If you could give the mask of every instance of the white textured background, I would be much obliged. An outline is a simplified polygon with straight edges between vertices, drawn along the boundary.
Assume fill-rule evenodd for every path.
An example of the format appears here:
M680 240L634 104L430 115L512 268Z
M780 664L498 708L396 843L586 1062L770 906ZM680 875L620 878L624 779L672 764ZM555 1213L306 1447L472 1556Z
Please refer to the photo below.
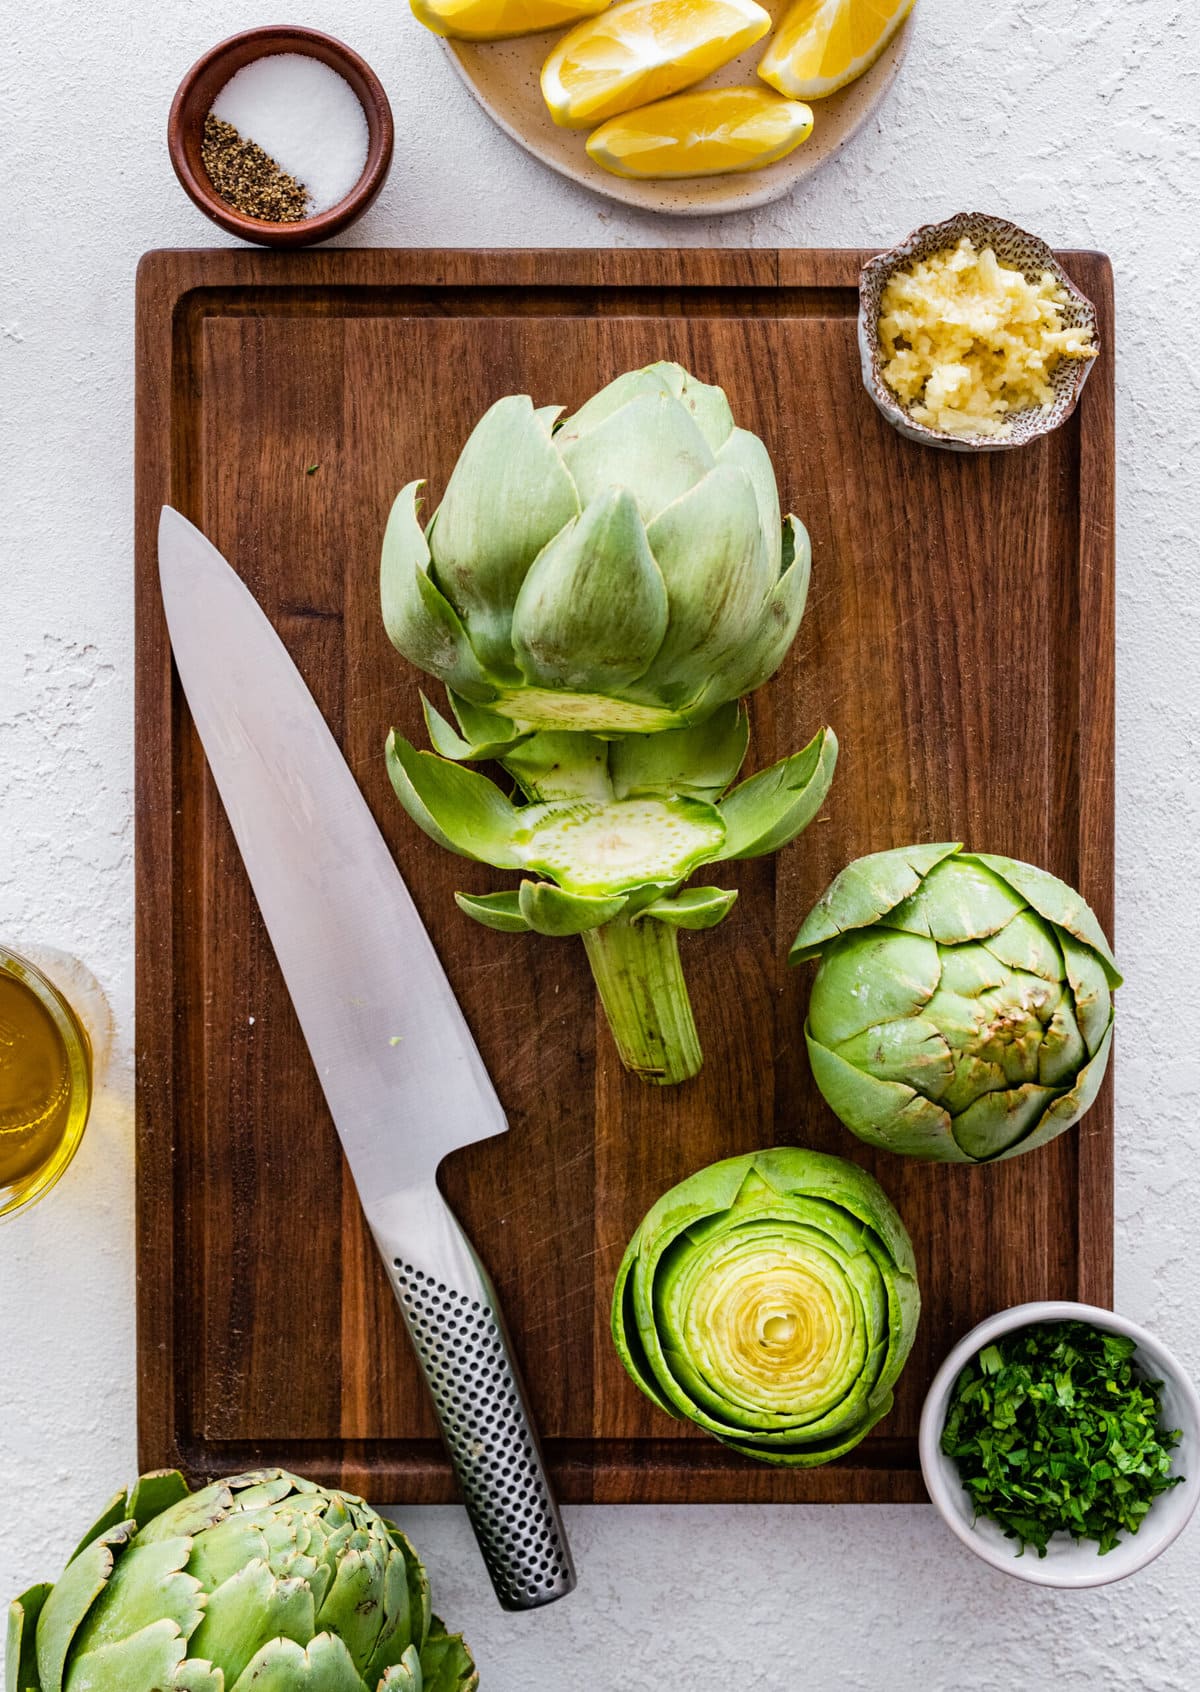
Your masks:
M1103 247L1115 260L1119 314L1118 949L1124 970L1117 1072L1117 1305L1159 1332L1200 1375L1200 1056L1195 1041L1200 888L1200 500L1195 262L1200 229L1200 7L1183 0L919 0L907 66L877 120L792 200L710 226L626 215L554 178L493 130L400 0L313 0L296 19L338 34L365 53L387 85L397 121L396 163L383 199L349 238L364 245L888 244L917 223L974 205L1007 214L1059 244ZM43 8L2 0L0 66L0 428L0 930L16 946L57 945L84 960L101 982L116 1018L112 1055L86 1148L49 1202L0 1230L0 1596L53 1573L101 1502L134 1473L133 1200L132 540L133 276L143 249L224 240L186 201L167 164L164 120L178 77L204 48L234 29L281 20L275 7L221 0L57 0ZM1123 1588L1049 1597L976 1563L924 1508L575 1509L570 1524L583 1578L579 1593L545 1613L511 1620L494 1606L463 1519L452 1509L407 1512L445 1615L466 1629L482 1663L484 1692L565 1692L574 1686L681 1692L731 1685L770 1692L888 1687L892 1692L1200 1689L1200 1527Z

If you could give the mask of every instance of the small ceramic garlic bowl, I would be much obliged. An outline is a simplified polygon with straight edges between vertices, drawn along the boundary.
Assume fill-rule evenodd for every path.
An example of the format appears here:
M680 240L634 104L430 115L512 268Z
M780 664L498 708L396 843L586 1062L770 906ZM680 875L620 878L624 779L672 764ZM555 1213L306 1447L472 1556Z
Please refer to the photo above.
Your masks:
M1200 1398L1180 1363L1164 1345L1142 1327L1108 1310L1067 1301L1029 1303L1004 1310L976 1326L949 1354L935 1376L924 1402L919 1431L919 1453L923 1476L930 1498L945 1522L964 1545L995 1568L1035 1585L1080 1590L1116 1582L1146 1566L1164 1551L1184 1529L1200 1501ZM1123 1534L1117 1546L1101 1556L1094 1541L1077 1541L1065 1532L1053 1535L1043 1559L1030 1547L1020 1556L1017 1542L1005 1537L999 1525L987 1518L974 1519L972 1501L963 1486L955 1460L941 1451L941 1438L955 1383L964 1365L982 1349L1004 1335L1032 1325L1073 1319L1135 1340L1134 1360L1146 1377L1161 1382L1161 1426L1180 1430L1181 1440L1173 1452L1172 1473L1185 1475L1185 1481L1156 1498L1136 1534Z
M1057 429L1073 412L1096 359L1061 359L1054 376L1055 400L1048 410L1038 408L1012 413L1010 434L1004 438L952 434L918 422L883 377L883 357L878 328L883 290L893 273L955 246L967 235L978 250L990 246L1001 263L1020 270L1032 281L1048 269L1067 292L1068 304L1062 308L1064 321L1071 327L1090 327L1095 345L1100 347L1095 306L1070 280L1045 242L1005 220L982 212L963 212L939 223L921 226L897 246L871 259L860 273L858 335L864 385L882 414L902 435L917 442L961 453L1001 451L1017 447Z

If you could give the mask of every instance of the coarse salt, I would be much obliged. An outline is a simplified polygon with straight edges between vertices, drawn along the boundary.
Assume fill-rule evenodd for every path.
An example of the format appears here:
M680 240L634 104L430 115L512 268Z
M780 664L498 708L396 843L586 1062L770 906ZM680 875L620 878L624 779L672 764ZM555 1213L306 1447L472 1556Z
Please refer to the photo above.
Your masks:
M345 198L361 177L367 157L369 139L367 121L361 102L347 81L323 61L299 53L264 56L247 64L226 83L211 108L215 117L233 126L244 140L255 142L280 168L302 184L310 196L306 216L321 214Z

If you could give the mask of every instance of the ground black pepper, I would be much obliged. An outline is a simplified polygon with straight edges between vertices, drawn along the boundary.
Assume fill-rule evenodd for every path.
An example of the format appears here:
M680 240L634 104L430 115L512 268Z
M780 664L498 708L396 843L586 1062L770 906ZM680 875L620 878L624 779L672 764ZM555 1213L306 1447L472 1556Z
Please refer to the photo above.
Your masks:
M236 128L209 112L206 118L201 149L203 165L217 194L236 211L245 216L279 223L300 221L306 216L309 198L307 189L284 171L254 142L243 139Z

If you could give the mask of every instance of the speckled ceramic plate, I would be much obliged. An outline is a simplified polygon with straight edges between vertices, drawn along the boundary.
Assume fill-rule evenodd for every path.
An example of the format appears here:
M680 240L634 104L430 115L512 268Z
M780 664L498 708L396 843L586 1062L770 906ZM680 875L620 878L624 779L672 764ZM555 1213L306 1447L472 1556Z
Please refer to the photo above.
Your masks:
M904 56L912 24L911 17L878 61L864 76L829 98L812 104L815 118L812 135L786 158L759 171L704 178L640 181L614 176L593 163L584 149L588 131L562 129L554 124L540 94L540 67L562 31L488 44L444 40L443 44L470 91L499 127L544 164L599 194L634 207L676 215L704 216L747 210L779 198L835 154L870 117L893 82ZM752 84L766 43L757 43L698 87L713 87ZM776 18L790 0L762 0Z

